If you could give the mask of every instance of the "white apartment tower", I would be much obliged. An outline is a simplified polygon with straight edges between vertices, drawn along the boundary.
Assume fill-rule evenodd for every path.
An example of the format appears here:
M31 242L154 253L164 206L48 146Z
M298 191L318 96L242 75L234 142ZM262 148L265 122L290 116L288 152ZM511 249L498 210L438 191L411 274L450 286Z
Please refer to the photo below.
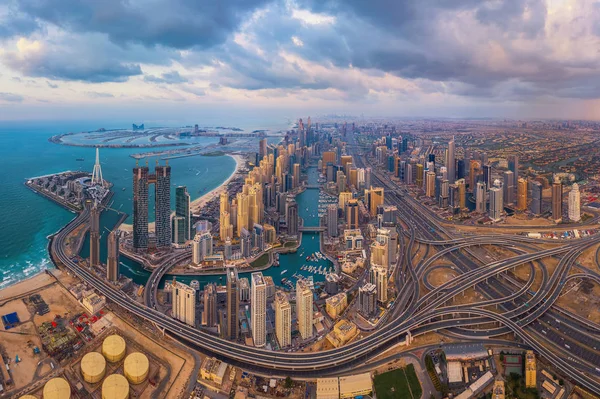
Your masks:
M196 301L196 290L190 286L174 280L172 286L172 317L193 327L195 327L195 315L196 311L195 307Z
M262 347L266 345L266 313L267 291L266 283L261 272L256 272L251 274L251 312L252 334L254 346L258 347Z
M581 218L580 205L580 193L578 184L574 183L570 192L569 191L568 204L568 209L569 219L574 222L578 222Z
M281 291L277 291L275 297L275 320L276 334L280 347L284 348L291 345L291 327L292 313L290 304L285 293Z
M308 284L308 281L303 279L299 279L296 284L296 308L298 327L301 337L305 340L311 338L313 335L313 293Z

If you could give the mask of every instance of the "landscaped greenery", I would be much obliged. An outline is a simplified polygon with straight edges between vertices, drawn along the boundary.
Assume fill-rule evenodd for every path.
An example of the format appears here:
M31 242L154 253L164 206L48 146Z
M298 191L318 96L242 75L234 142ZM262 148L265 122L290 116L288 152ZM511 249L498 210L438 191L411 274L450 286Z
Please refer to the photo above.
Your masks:
M523 377L515 373L510 373L506 381L506 398L531 399L536 399L540 398L538 390L534 388L525 388L525 381Z
M269 261L269 253L264 253L262 255L252 262L251 261L251 266L255 268L263 267L267 265Z
M298 242L296 241L288 241L284 243L284 247L288 248L297 246L298 244Z
M413 364L409 364L404 371L414 398L416 399L421 397L422 391L421 385L415 371Z
M394 370L381 374L375 376L374 383L375 391L378 399L420 399L422 392L422 388L414 370L414 366L411 364L406 367L407 368Z

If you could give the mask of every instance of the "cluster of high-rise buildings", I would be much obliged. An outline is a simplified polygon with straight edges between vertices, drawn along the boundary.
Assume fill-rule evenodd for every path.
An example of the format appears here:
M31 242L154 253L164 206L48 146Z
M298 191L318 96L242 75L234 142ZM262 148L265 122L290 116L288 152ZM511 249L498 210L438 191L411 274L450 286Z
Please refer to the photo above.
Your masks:
M175 280L170 285L170 292L172 300L171 316L176 319L195 328L198 324L196 318L197 312L197 305L201 302L203 306L201 321L202 326L209 327L218 327L221 336L233 340L240 338L241 331L240 324L243 311L240 307L241 302L249 302L249 321L250 335L254 346L261 347L267 345L268 327L268 308L274 308L274 320L271 320L279 347L289 347L292 343L293 319L297 323L296 327L302 339L307 340L313 337L313 322L314 318L313 303L313 291L311 282L301 279L297 280L295 295L296 302L295 309L295 316L287 293L283 291L276 291L273 285L266 281L271 278L265 276L260 272L252 273L248 287L248 279L240 279L235 268L231 267L227 269L225 293L225 308L218 310L218 287L213 283L209 283L204 287L202 301L198 301L198 294L197 289Z
M488 215L492 222L501 221L506 205L518 211L528 211L536 216L544 213L542 196L543 184L536 179L519 177L519 158L515 155L509 155L506 160L508 169L496 174L485 152L465 150L463 158L457 160L454 137L449 141L443 159L437 161L435 152L417 156L408 153L404 143L405 138L393 138L386 136L374 143L374 154L380 164L385 165L401 182L422 188L426 195L434 200L440 208L448 209L454 214L458 214L467 208L467 193L471 191L475 204L475 212ZM562 183L555 181L551 186L552 195L551 216L556 223L563 220L563 208ZM574 185L569 198L569 220L580 221L579 194L578 186Z
M220 197L219 236L222 243L236 239L240 241L242 256L247 257L251 255L253 248L264 249L266 245L274 242L277 234L283 233L280 229L280 217L285 221L285 231L288 236L297 236L299 224L298 213L298 207L293 194L294 190L300 187L301 169L307 160L308 147L302 145L301 140L295 143L283 144L276 146L269 146L266 139L262 139L259 144L258 162L245 178L241 191L232 198L226 193L222 193ZM310 122L307 127L310 132ZM303 134L306 136L306 127Z

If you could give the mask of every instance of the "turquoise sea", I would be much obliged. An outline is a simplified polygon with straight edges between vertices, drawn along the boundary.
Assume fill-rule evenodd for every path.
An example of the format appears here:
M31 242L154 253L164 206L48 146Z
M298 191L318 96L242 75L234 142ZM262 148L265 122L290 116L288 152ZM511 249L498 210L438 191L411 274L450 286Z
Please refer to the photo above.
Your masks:
M72 131L94 130L101 126L107 128L122 128L126 124L111 126L96 122L43 123L0 123L0 155L4 169L0 176L0 219L3 223L0 229L0 288L13 284L52 266L47 253L47 236L53 234L73 218L74 214L27 188L24 184L27 178L69 170L91 171L95 156L93 148L65 146L48 142L48 138L57 134ZM235 161L230 156L210 157L195 156L170 160L173 185L187 185L192 198L196 198L222 184L235 169ZM113 208L131 214L131 170L136 161L129 154L145 151L141 149L100 149L103 177L114 184ZM283 277L289 277L304 263L299 254L304 252L304 257L319 250L318 235L313 240L311 234L305 234L303 245L298 254L282 256L281 267L268 270L264 275L272 275L277 285ZM304 218L307 225L316 224L317 220L312 209L318 201L318 190L308 190L298 197L300 216ZM149 274L134 262L122 257L121 272L142 285ZM106 229L111 229L119 218L117 212L104 212L101 219L102 229L101 256L103 260L106 255ZM269 129L278 126L285 129L286 123L270 122ZM207 145L215 142L216 138L207 138L201 143ZM316 180L316 170L312 168L308 178ZM209 281L217 281L218 277L200 279L202 283ZM84 256L88 250L86 241L82 250ZM149 157L149 164L154 166L155 160ZM323 276L315 275L315 281L321 280ZM252 129L261 129L259 123ZM281 275L282 270L288 270L287 274ZM76 161L81 157L85 161ZM324 267L327 262L320 262Z

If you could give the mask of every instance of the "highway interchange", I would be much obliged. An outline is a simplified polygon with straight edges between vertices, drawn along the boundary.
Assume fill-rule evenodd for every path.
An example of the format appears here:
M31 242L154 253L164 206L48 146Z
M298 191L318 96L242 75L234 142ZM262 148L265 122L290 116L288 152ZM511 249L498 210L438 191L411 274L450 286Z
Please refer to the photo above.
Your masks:
M559 308L554 304L568 279L589 277L598 283L598 275L580 273L575 277L568 275L577 258L585 249L600 243L600 237L589 237L569 242L554 242L554 248L540 250L534 247L547 241L512 235L457 236L450 233L416 200L403 193L392 183L373 172L372 184L386 187L386 202L398 206L398 216L404 226L403 231L409 242L403 245L401 266L394 269L396 286L400 289L396 301L390 309L384 325L361 340L336 349L311 353L276 352L235 343L183 324L154 309L155 289L165 271L152 275L144 305L135 302L87 268L79 266L65 251L66 237L79 226L88 223L90 212L86 209L52 238L49 249L56 265L65 267L106 297L109 301L165 330L190 344L232 363L271 374L310 377L335 373L340 370L357 367L403 341L409 331L413 336L443 329L452 336L483 340L512 333L570 378L594 392L600 392L600 350L600 327ZM436 246L459 274L456 278L423 294L420 284L433 262L428 258L414 265L412 256L414 245ZM501 245L514 250L515 256L481 265L471 248L488 245ZM537 263L542 275L542 287L535 293L530 290L536 270L532 265L530 279L524 286L505 273L516 266ZM465 305L452 305L453 298L474 286L486 299L482 302ZM550 276L542 260L553 256L561 258ZM362 156L353 153L358 168L365 165ZM489 310L489 305L497 305L497 310Z

